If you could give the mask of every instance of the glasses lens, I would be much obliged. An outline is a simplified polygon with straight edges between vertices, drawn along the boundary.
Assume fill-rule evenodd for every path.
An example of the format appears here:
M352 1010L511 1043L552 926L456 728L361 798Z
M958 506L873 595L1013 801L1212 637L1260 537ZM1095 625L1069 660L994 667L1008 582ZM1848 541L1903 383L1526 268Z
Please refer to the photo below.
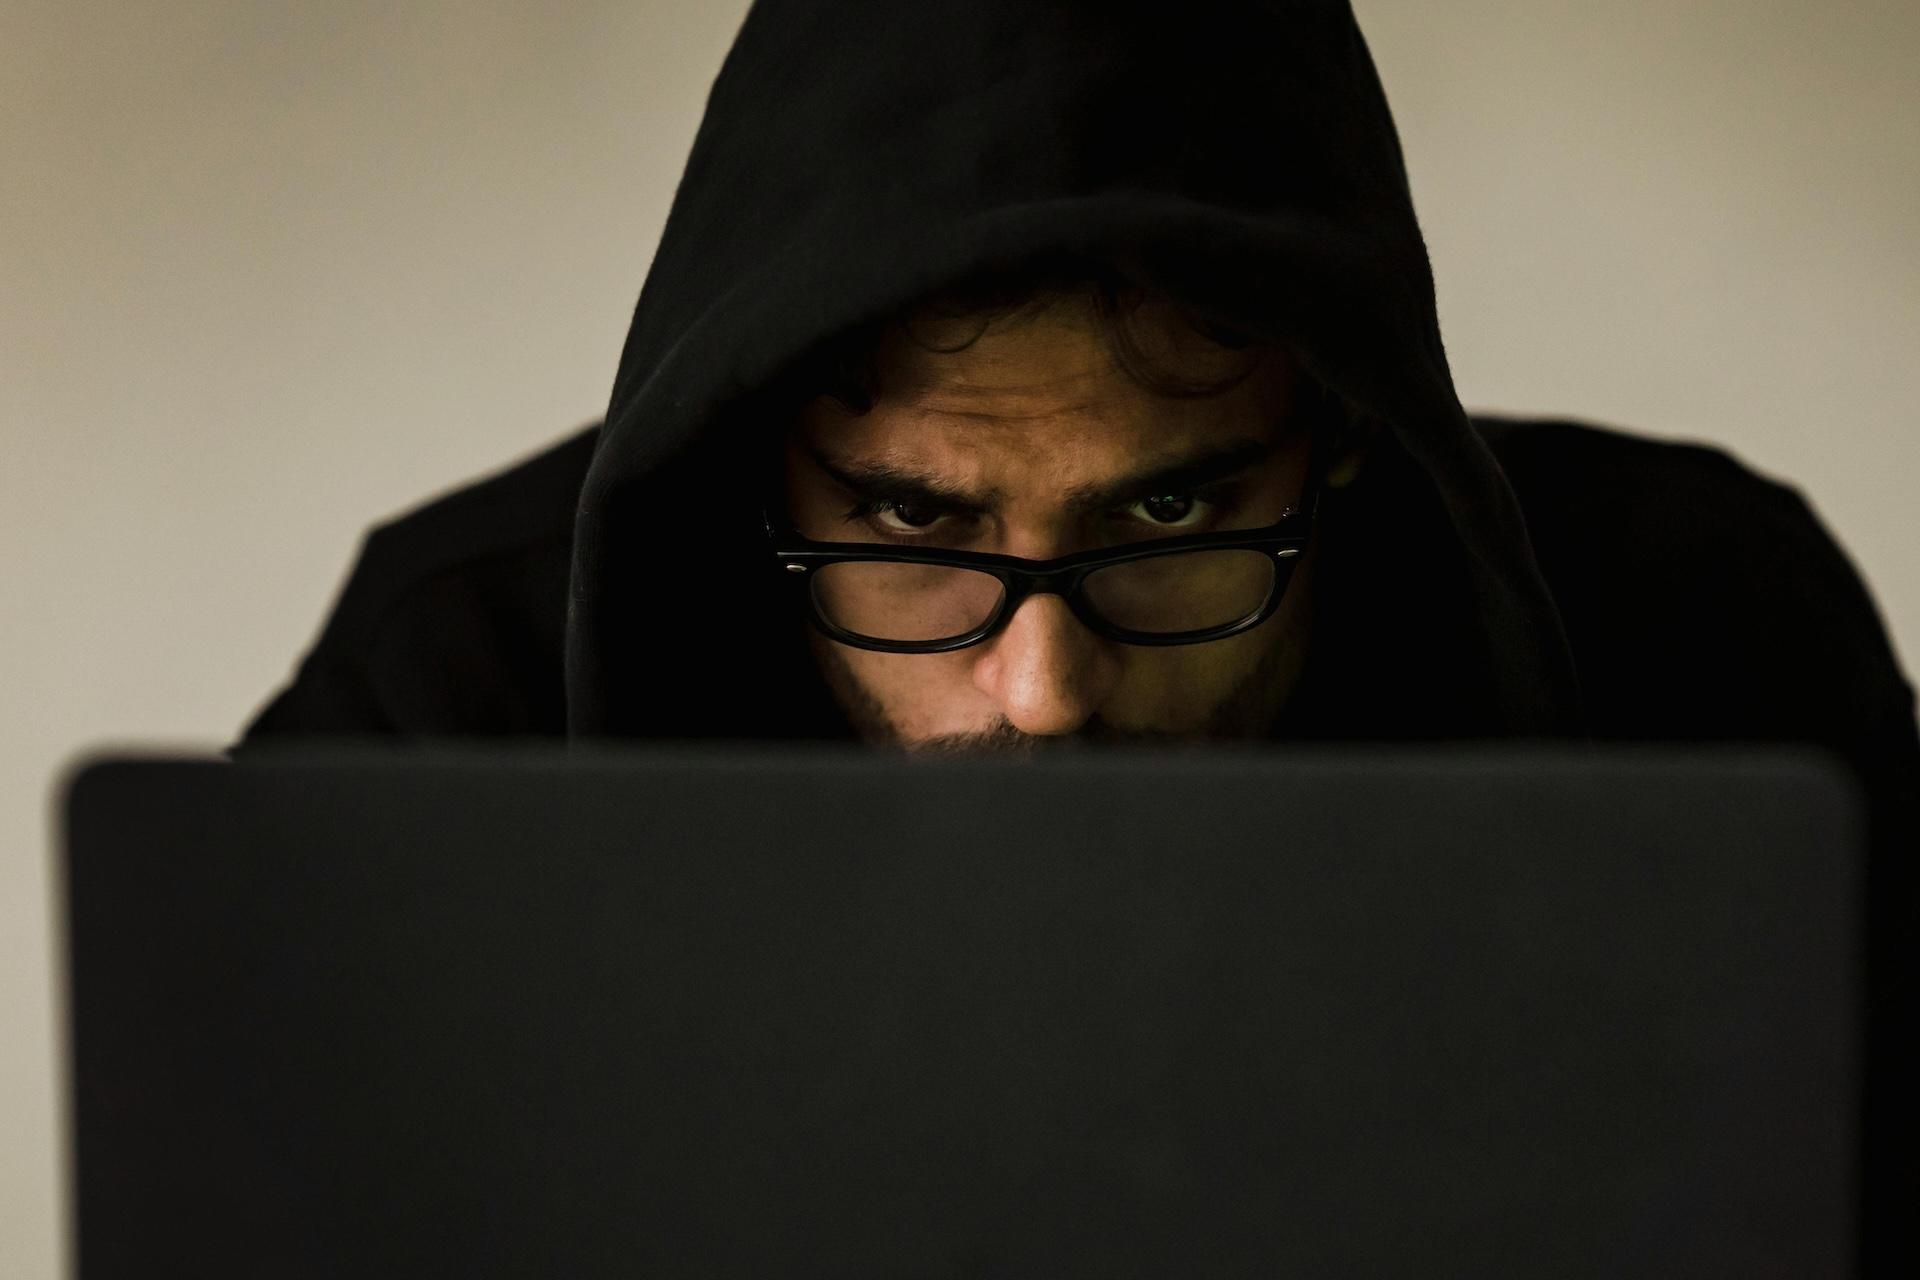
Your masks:
M919 564L870 561L847 561L821 566L812 576L812 595L816 608L828 622L846 632L874 640L904 643L931 642L961 637L984 625L1000 606L1004 590L998 578L972 570Z
M1081 584L1081 601L1112 626L1145 634L1168 635L1226 628L1261 611L1273 593L1279 571L1274 557L1266 552L1242 549L1180 552L1124 562L1094 571Z

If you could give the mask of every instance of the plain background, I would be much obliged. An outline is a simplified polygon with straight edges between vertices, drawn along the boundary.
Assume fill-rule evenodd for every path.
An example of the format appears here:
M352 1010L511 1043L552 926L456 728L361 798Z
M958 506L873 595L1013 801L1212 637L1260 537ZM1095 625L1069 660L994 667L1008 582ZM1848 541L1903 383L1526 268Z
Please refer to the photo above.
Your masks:
M599 415L623 334L709 86L745 6L742 0L528 0L394 5L361 0L10 0L0 14L0 660L0 714L0 1275L53 1275L64 1252L49 843L63 762L101 742L227 742L308 643L366 525L452 483L500 466ZM1920 146L1920 4L1907 0L1363 0L1357 4L1395 107L1438 277L1443 326L1464 401L1477 408L1561 414L1719 444L1807 495L1863 571L1908 656L1920 646L1916 402L1920 386Z

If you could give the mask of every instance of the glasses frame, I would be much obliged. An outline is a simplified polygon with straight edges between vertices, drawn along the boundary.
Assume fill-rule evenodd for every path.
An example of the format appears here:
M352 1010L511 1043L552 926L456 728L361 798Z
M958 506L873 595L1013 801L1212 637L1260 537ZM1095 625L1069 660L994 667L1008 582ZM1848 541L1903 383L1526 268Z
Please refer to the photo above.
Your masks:
M983 643L1003 628L1024 601L1035 594L1059 594L1082 625L1095 634L1125 644L1158 647L1208 642L1250 630L1270 618L1283 599L1301 555L1309 548L1317 518L1321 486L1313 475L1304 505L1288 508L1274 524L1259 528L1175 536L1080 553L1043 561L990 553L904 547L897 544L812 541L764 516L776 563L805 598L805 611L813 626L830 639L861 649L891 653L947 653ZM1263 552L1275 562L1273 584L1260 608L1227 625L1174 633L1144 633L1111 626L1082 600L1080 586L1094 571L1122 563L1206 550L1245 550ZM997 578L1004 588L1000 605L984 623L960 636L931 641L884 641L843 630L821 614L811 588L813 572L843 562L906 563L975 570Z

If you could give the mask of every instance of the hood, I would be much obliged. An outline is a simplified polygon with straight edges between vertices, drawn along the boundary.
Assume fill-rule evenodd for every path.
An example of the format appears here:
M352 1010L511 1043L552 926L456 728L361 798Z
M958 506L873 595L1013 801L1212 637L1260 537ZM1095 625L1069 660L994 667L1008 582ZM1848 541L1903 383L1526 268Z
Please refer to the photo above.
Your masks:
M1285 338L1310 374L1385 427L1457 556L1466 623L1482 665L1486 724L1505 734L1573 732L1579 713L1571 659L1512 492L1459 404L1440 340L1430 270L1388 105L1346 0L1194 0L1178 5L1101 0L760 0L748 14L714 87L622 353L608 412L578 509L566 643L570 735L779 736L820 713L823 697L761 545L757 485L733 411L798 354L828 336L897 309L985 265L1051 251L1123 258L1152 284L1251 330Z

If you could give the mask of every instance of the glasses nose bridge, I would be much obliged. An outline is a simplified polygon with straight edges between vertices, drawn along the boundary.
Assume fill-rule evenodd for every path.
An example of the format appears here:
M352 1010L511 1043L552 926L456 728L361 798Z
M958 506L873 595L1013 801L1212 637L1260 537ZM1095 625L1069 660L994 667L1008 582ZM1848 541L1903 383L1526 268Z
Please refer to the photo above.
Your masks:
M1002 575L1006 595L999 616L990 633L996 633L1004 628L1025 601L1035 595L1056 595L1066 603L1073 614L1085 624L1084 610L1076 598L1078 587L1096 565L1046 570L1016 569Z
M1046 570L1018 569L1011 573L1007 582L1008 611L1031 596L1049 594L1057 595L1070 602L1082 581L1092 569L1088 566Z

